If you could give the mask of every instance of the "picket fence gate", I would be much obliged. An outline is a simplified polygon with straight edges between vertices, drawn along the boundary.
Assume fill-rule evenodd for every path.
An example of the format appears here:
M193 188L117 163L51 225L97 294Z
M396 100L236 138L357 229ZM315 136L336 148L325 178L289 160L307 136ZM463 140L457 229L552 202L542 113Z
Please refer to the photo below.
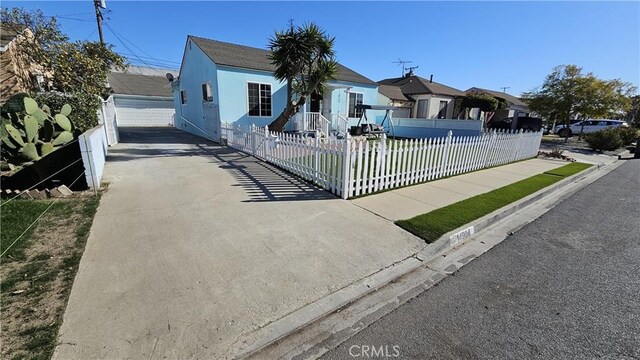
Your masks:
M371 140L363 138L307 137L294 134L271 132L266 128L252 126L248 131L227 124L222 124L222 137L228 146L247 153L290 172L345 199L446 177L526 159L537 155L543 132L503 131L499 130L486 132L479 136L452 136L451 130L446 137L426 139L407 139L399 140L389 139L384 136Z

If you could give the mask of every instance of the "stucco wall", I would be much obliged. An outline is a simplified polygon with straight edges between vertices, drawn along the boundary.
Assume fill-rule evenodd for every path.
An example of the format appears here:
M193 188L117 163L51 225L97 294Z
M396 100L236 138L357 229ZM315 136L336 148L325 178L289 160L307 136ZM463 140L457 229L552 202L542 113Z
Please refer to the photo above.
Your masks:
M247 127L253 124L260 126L266 126L278 117L284 109L286 101L286 84L275 79L271 74L267 72L221 66L218 69L220 116L220 121L225 122L234 123L242 127ZM248 82L268 84L271 84L272 100L272 116L265 117L253 116L248 115Z
M369 85L339 81L335 81L331 83L338 86L344 86L349 88L348 93L363 93L363 103L369 105L378 105L378 96L377 85ZM341 114L342 116L347 117L348 113L348 99L347 88L336 88L331 91L331 115ZM368 111L367 115L372 122L375 121L375 116L381 112ZM360 118L348 118L350 126L356 125L359 119Z
M427 100L428 105L427 114L428 119L438 119L439 107L440 101L447 101L447 107L446 118L450 120L453 116L455 104L455 99L456 98L442 95L414 95L411 97L415 99L415 103L413 109L412 114L417 114L413 116L417 116L418 112L418 104L419 100Z
M203 136L203 131L205 127L203 115L202 84L208 82L212 82L213 98L214 104L219 104L219 91L217 75L217 67L205 53L194 43L189 40L185 50L184 61L181 67L178 86L174 87L174 102L176 115L175 126L180 129L190 132L199 136ZM187 90L187 103L183 106L180 101L180 90Z

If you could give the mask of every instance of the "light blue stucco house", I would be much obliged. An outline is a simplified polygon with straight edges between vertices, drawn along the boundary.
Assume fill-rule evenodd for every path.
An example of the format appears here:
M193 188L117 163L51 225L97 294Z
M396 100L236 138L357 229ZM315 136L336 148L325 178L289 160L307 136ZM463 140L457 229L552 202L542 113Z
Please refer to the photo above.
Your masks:
M175 127L214 140L219 140L221 123L231 123L236 126L247 127L251 125L265 126L275 120L285 107L286 97L286 84L275 79L273 75L273 66L267 56L271 53L267 50L222 42L188 35L180 70L179 77L172 82L176 112ZM362 115L355 107L356 103L377 104L378 84L341 64L336 79L330 82L324 94L311 96L304 107L287 125L286 129L294 131L317 130L328 133L346 129L347 123L355 124Z

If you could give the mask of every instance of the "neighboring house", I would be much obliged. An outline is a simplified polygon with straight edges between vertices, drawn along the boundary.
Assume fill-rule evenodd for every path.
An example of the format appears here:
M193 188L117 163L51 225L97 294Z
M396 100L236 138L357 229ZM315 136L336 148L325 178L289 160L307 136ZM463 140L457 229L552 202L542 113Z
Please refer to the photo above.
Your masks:
M379 85L378 90L378 105L387 105L397 107L399 108L393 111L392 117L396 118L411 118L411 111L414 105L414 102L403 94L401 88L397 86L387 85Z
M45 88L50 86L50 74L44 71L42 66L32 62L26 53L23 48L26 43L35 41L34 36L31 30L27 28L20 31L15 31L14 27L4 24L0 24L0 104L3 103L15 94L36 90L40 87Z
M411 118L440 119L450 119L454 118L454 111L465 96L464 92L455 88L439 83L433 81L432 78L426 79L415 75L411 71L402 77L386 79L379 81L378 84L399 87L405 97L413 100L414 104L411 113Z
M506 102L508 108L499 109L492 115L490 120L501 120L509 117L513 117L517 111L520 116L529 116L530 111L526 103L514 96L503 92L492 90L475 87L472 87L466 91L466 93L475 92L485 93L505 102ZM482 116L482 112L477 109L472 109L469 116L475 119L480 119Z
M108 76L108 82L113 92L110 104L114 109L117 126L124 127L155 126L173 126L175 111L171 86L165 74L170 73L175 74L176 70L166 70L129 66L125 72L112 71Z
M244 127L254 124L258 126L266 126L278 117L284 109L287 97L286 84L274 78L273 73L274 68L269 59L270 51L262 49L228 43L188 35L181 65L179 77L173 83L176 118L176 127L215 140L220 140L220 123L230 123ZM328 122L334 127L348 117L353 124L361 115L361 111L354 108L358 103L377 104L377 84L352 70L340 65L336 80L328 82L325 93L321 95L313 94L300 111L305 120L313 118ZM295 121L289 121L286 129L293 129ZM309 130L308 122L304 122L305 130Z

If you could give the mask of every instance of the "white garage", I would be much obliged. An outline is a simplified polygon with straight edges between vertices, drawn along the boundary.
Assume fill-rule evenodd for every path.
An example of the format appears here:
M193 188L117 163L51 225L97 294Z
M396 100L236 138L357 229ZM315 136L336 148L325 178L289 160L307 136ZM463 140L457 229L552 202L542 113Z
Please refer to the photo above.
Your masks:
M117 127L144 127L173 126L175 113L171 89L165 76L159 76L139 74L112 72L109 76L109 85L113 91L113 102Z
M173 118L175 111L172 98L166 99L162 98L152 99L148 97L144 98L131 97L120 95L115 95L114 100L116 115L116 119L118 126L125 127L152 126L173 126Z

